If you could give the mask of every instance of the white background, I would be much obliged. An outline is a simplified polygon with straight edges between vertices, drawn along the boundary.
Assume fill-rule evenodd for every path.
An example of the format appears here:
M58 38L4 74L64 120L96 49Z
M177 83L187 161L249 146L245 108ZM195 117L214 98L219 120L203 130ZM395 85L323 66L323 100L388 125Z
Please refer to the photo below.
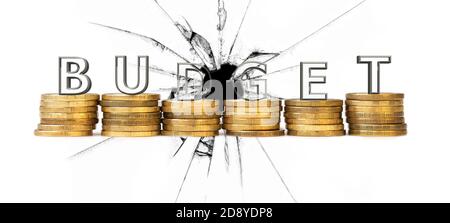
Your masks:
M123 28L154 37L189 58L189 49L178 32L153 1L49 1L18 1L0 2L0 72L2 76L0 118L0 202L174 202L193 146L187 147L174 159L169 158L176 148L177 138L161 137L137 139L111 139L101 146L74 159L66 158L106 138L100 136L81 138L39 138L32 134L38 123L40 94L58 91L58 56L81 56L90 61L89 75L94 83L91 92L99 93L116 92L114 84L114 55L127 55L131 61L138 55L149 55L152 64L161 65L168 69L176 69L176 60L168 56L162 56L144 41L89 24L95 22ZM366 66L356 64L356 55L392 55L393 63L382 67L382 91L406 93L405 108L409 134L405 137L393 138L362 138L358 137L310 138L287 137L268 139L260 139L296 200L300 202L450 202L450 167L448 101L448 68L450 5L447 1L369 0L362 5L330 26L299 45L290 53L268 64L268 72L297 64L301 61L328 61L326 90L331 98L344 98L346 92L357 92L366 90ZM227 175L223 163L223 147L225 136L217 138L215 161L208 181L204 180L205 162L196 160L178 201L215 202L291 202L292 200L255 139L242 140L243 188L239 186L238 176L232 167ZM355 0L321 0L283 1L253 0L236 46L244 58L253 49L275 52L285 49L356 4ZM195 30L213 43L213 49L217 51L216 14L216 1L160 1L174 15L184 15ZM269 92L284 98L298 97L299 78L297 70L273 75L269 79ZM225 1L229 18L225 33L227 44L235 33L247 1ZM175 80L152 72L149 93L159 88L175 86Z

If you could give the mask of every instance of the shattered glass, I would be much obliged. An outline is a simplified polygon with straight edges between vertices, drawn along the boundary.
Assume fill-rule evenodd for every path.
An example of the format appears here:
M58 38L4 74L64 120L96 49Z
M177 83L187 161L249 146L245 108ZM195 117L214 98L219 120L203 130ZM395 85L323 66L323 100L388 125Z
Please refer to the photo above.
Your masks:
M327 4L342 4L348 8L337 7L340 11L332 12L333 16L327 18L317 19L314 24L312 19L303 23L312 23L311 27L303 29L302 35L292 33L294 31L299 33L299 27L275 27L291 33L279 33L275 31L265 31L263 25L271 19L270 11L265 17L254 17L259 14L254 11L249 14L252 9L252 4L257 3L250 0L240 1L217 0L217 2L204 0L171 2L154 0L154 6L160 9L176 30L189 48L190 57L184 56L175 49L171 49L155 37L151 37L128 30L98 23L93 24L107 29L112 30L143 40L151 45L153 50L157 51L161 54L167 54L177 59L173 64L179 63L202 64L201 71L205 74L203 80L192 78L180 77L183 84L187 83L188 91L181 93L188 97L199 95L206 98L212 92L198 87L211 79L217 80L226 85L227 81L237 82L252 79L261 79L275 75L299 75L295 72L299 65L286 58L298 53L297 47L363 4L367 0L359 1L345 1L345 4L328 0ZM225 155L224 160L227 169L231 165L237 165L240 170L240 181L242 185L242 162L240 154L241 146L240 137L218 136L225 137L225 142L221 148L217 148L216 137L205 137L199 138L177 196L177 200L181 192L193 160L198 159L209 162L207 173L209 175L213 153L217 149L222 149ZM234 73L245 62L254 62L269 65L266 74L252 70L239 74ZM150 71L177 79L176 69L163 67L157 64L150 64ZM258 143L294 201L296 201L264 147L258 139ZM169 99L176 98L180 91L177 87L157 88L156 91L169 92ZM183 11L183 4L202 5L202 9L193 12ZM260 40L249 41L246 35L252 32L261 32ZM186 137L180 137L180 144L173 156L175 157L183 148ZM260 97L259 92L255 92L243 85L238 85L247 94L255 94ZM262 98L281 98L270 91ZM282 38L293 38L292 41L277 40L273 42L268 41L275 37ZM193 24L207 24L215 22L215 29L211 26L204 26L194 27ZM313 1L318 9L325 5L322 1ZM201 18L188 16L194 14L202 13ZM243 96L233 94L233 98L240 98ZM219 99L226 99L226 87L224 87L224 98ZM284 46L279 49L273 49L272 44L277 47ZM235 144L231 150L230 142ZM205 12L205 8L212 8ZM296 11L285 13L298 13ZM238 162L231 160L237 158ZM291 45L285 43L291 41Z

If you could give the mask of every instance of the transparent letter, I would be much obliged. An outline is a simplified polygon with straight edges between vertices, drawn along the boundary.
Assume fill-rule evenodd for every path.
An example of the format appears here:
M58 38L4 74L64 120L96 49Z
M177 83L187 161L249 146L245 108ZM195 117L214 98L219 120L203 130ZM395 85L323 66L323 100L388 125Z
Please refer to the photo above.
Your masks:
M75 95L84 94L88 92L91 88L91 80L86 74L89 69L89 64L87 60L83 58L77 57L59 57L59 94L64 95ZM78 81L78 85L75 86L74 81Z
M193 64L187 63L178 63L177 72L177 89L183 89L179 91L178 91L176 96L178 100L189 99L185 97L190 97L191 90L195 90L193 91L198 94L193 96L195 97L193 98L201 96L203 86L201 85L203 84L197 84L198 81L202 81L204 79L204 75L201 71L197 66L202 66L200 65ZM188 81L191 80L193 81Z
M327 70L327 62L300 62L300 98L304 100L327 100L327 93L312 93L312 89L311 89L313 84L322 84L326 83L326 76L314 76L312 73L313 70Z
M368 64L368 93L371 94L379 94L380 92L380 65L383 64L387 64L391 63L391 56L358 56L357 59L357 63L360 64ZM376 63L376 66L373 65Z
M138 56L138 64L137 68L138 76L136 85L132 87L129 85L127 77L127 56L116 56L115 61L115 66L116 86L119 91L124 94L133 95L140 94L146 91L148 87L149 81L149 56ZM144 75L140 70L141 64L144 63L145 69Z

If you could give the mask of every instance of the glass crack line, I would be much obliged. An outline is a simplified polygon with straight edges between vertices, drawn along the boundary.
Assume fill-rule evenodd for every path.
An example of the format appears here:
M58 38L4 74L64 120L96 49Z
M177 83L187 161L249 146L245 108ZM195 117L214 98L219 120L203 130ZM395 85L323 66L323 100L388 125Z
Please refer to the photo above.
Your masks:
M131 35L141 38L145 41L151 42L154 46L159 48L162 50L160 51L165 51L169 52L174 55L180 58L186 62L188 63L192 63L187 59L179 54L175 51L169 48L160 42L153 38L140 34L126 30L110 26L97 23L93 22L90 22L91 24L99 26L110 29L121 32Z
M320 32L331 25L336 22L343 17L360 6L368 0L363 0L354 6L338 16L333 19L310 34L305 37L299 41L295 43L286 49L282 51L275 57L271 58L268 60L263 63L266 63L279 56L291 50L297 46L298 45L307 40L313 36Z
M209 157L209 161L207 173L207 178L209 178L209 176L211 168L212 161L212 157L214 153L214 150L211 150L211 153Z
M238 157L239 164L240 178L240 183L242 189L243 187L243 169L241 153L240 146L240 138L236 136L237 147Z
M226 134L224 137L225 137L224 151L224 155L226 166L226 170L229 171L230 161L229 159L228 142Z
M188 31L183 31L183 28L187 28L185 27L184 27L180 24L176 22L175 21L170 15L162 6L158 1L159 0L154 0L154 1L157 5L163 12L166 16L172 23L175 27L180 33L188 44L189 44L191 52L193 51L196 56L202 61L203 65L207 66L206 60L205 62L204 59L195 48L192 43L191 41L192 37L193 36L190 36L191 38L187 38L186 34L184 33ZM186 22L190 32L192 33L192 29L187 21L185 19L185 23Z
M71 160L78 157L79 156L93 150L95 148L99 146L112 139L114 137L110 137L97 143L88 147L87 148L82 150L82 151L76 153L71 156L68 157L69 160Z
M200 144L200 139L196 147L196 149L195 149L189 162L188 169L187 167L186 172L185 174L182 182L179 188L175 201L176 204L178 200L180 195L185 182L189 173L189 171L191 167L191 166L196 154L196 150L197 150Z
M230 58L231 53L232 54L236 41L237 40L242 26L244 22L249 8L251 3L251 0L249 0L249 2L248 3L242 19L238 28L237 32L235 36L232 44L229 51L227 58L227 62L229 62Z
M178 153L186 141L186 138L180 137L182 141L181 145L180 145L176 151L172 156L173 159Z
M150 71L152 71L159 74L172 77L176 77L178 76L178 78L183 79L186 81L192 81L197 80L195 81L200 81L200 80L184 76L179 76L176 73L169 71L163 69L154 65L149 65L148 67ZM137 64L133 63L129 63L127 64L134 67L138 67L140 69L146 69L147 67L142 65L138 66Z
M269 161L271 165L276 172L279 177L279 178L287 191L295 203L297 203L296 199L295 198L291 192L277 168L262 144L259 138L256 138L260 146L260 147Z

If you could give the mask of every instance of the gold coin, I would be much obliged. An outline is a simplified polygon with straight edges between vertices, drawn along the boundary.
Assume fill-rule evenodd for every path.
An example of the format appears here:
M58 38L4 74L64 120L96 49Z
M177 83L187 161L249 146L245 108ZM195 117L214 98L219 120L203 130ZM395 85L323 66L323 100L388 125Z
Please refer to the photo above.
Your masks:
M214 125L194 125L196 126L188 125L163 125L163 129L165 130L172 131L178 131L185 132L189 131L196 132L213 131L217 131L221 129L221 125L220 124L216 124Z
M394 130L406 130L407 128L407 124L403 123L399 124L350 124L349 127L352 130Z
M163 123L166 125L189 125L193 126L200 125L216 125L220 124L220 119L163 119Z
M298 113L338 113L343 111L343 108L341 107L292 107L288 106L286 107L285 108L285 112Z
M102 130L109 131L114 131L118 132L122 131L129 132L137 132L156 131L161 129L161 128L160 124L156 124L152 125L134 126L116 125L104 125L102 126Z
M96 106L98 105L98 101L91 100L89 101L55 101L57 100L52 101L46 100L41 100L40 104L42 107L55 108L77 107L85 107Z
M278 112L274 112L256 113L232 113L226 112L225 114L224 112L224 117L241 118L255 119L268 118L276 118L280 117L280 113Z
M210 131L196 132L192 132L186 131L188 132L176 131L170 131L164 130L160 133L165 136L176 136L195 137L207 137L218 136L220 132L216 131Z
M143 101L145 100L137 101L116 101L102 100L104 101L100 101L100 105L106 107L156 107L158 106L158 102L157 100L153 100Z
M101 134L102 136L117 137L147 137L156 136L160 135L160 131L145 131L141 132L121 131L108 131L102 130Z
M342 118L335 118L331 119L285 119L285 122L288 124L292 124L309 125L328 125L343 124L343 122Z
M129 120L140 119L138 120L145 119L159 118L161 117L161 113L160 112L146 113L110 113L106 112L104 113L103 114L103 118L108 119L127 119Z
M42 118L40 121L41 124L50 125L95 125L97 122L98 124L98 119L95 118L91 119L59 119L49 118L51 119Z
M302 131L288 130L288 131L287 135L292 136L312 137L326 137L339 136L343 136L345 135L345 131L343 130L325 131Z
M349 106L363 106L374 107L383 106L381 107L388 106L403 106L403 100L399 100L383 101L370 101L352 100L346 100L346 105Z
M403 112L403 106L381 107L371 107L353 106L349 106L345 109L349 112Z
M224 102L224 106L227 107L276 107L281 106L281 101L278 99L267 99L253 100L241 99L238 99L234 100L225 100Z
M284 114L285 118L290 119L330 119L341 118L341 113L293 113L285 112Z
M279 117L271 118L261 118L257 119L253 118L242 118L228 117L224 117L223 119L223 123L226 124L235 124L254 125L271 125L276 124L280 122L280 118Z
M56 137L73 137L88 136L92 136L94 132L90 131L49 131L39 130L35 130L34 133L37 136Z
M165 107L173 107L177 108L182 107L205 107L209 108L218 107L220 103L219 102L218 100L206 99L198 99L196 100L163 100L162 102L162 106Z
M53 125L43 124L39 124L38 126L38 130L49 131L89 131L95 129L95 125Z
M230 131L254 131L273 130L278 130L280 129L280 125L278 122L277 124L267 125L252 125L234 124L225 124L224 123L223 128Z
M179 107L171 106L173 107L167 106L163 107L162 106L162 111L165 112L175 113L182 114L220 114L220 110L219 107L203 107L199 106L193 107Z
M226 135L229 135L241 137L272 137L283 136L285 135L285 131L283 130L275 130L257 131L234 131L226 130Z
M93 106L87 107L65 107L61 108L43 107L41 105L40 110L40 112L45 113L80 113L93 112L97 112L98 108Z
M407 130L406 129L404 130L363 130L349 130L349 135L360 136L378 136L382 137L391 136L403 136L407 134Z
M40 117L44 119L49 119L53 118L58 119L84 119L97 118L97 113L93 112L88 112L86 113L40 113Z
M400 93L383 93L377 94L359 93L349 93L345 95L348 100L353 100L372 101L384 101L399 100L403 100L404 96L404 94Z
M400 124L405 122L405 119L402 117L386 117L384 118L376 118L378 119L372 118L347 118L347 122L351 124Z
M169 119L218 119L222 116L215 114L185 114L171 113L165 112L164 114L164 118Z
M343 105L343 101L338 99L317 100L309 100L293 99L289 99L284 101L286 106L305 107L340 107Z
M160 124L160 119L158 118L154 118L150 119L135 119L131 120L127 119L102 119L102 124L105 125L115 125L134 126L140 126L151 125Z
M102 112L115 113L150 113L159 112L161 108L157 107L102 107Z
M398 117L402 117L404 116L404 112L346 112L346 117L351 118L381 118Z
M344 130L344 126L343 124L329 125L312 125L294 124L287 124L286 127L288 130L303 131L331 131Z
M41 100L60 101L95 101L99 100L99 94L94 94L90 93L78 95L62 95L55 93L49 93L47 94L42 94L41 96Z
M130 95L118 93L109 93L107 94L103 94L102 96L102 100L115 101L153 101L161 99L159 94L145 93L134 95Z

